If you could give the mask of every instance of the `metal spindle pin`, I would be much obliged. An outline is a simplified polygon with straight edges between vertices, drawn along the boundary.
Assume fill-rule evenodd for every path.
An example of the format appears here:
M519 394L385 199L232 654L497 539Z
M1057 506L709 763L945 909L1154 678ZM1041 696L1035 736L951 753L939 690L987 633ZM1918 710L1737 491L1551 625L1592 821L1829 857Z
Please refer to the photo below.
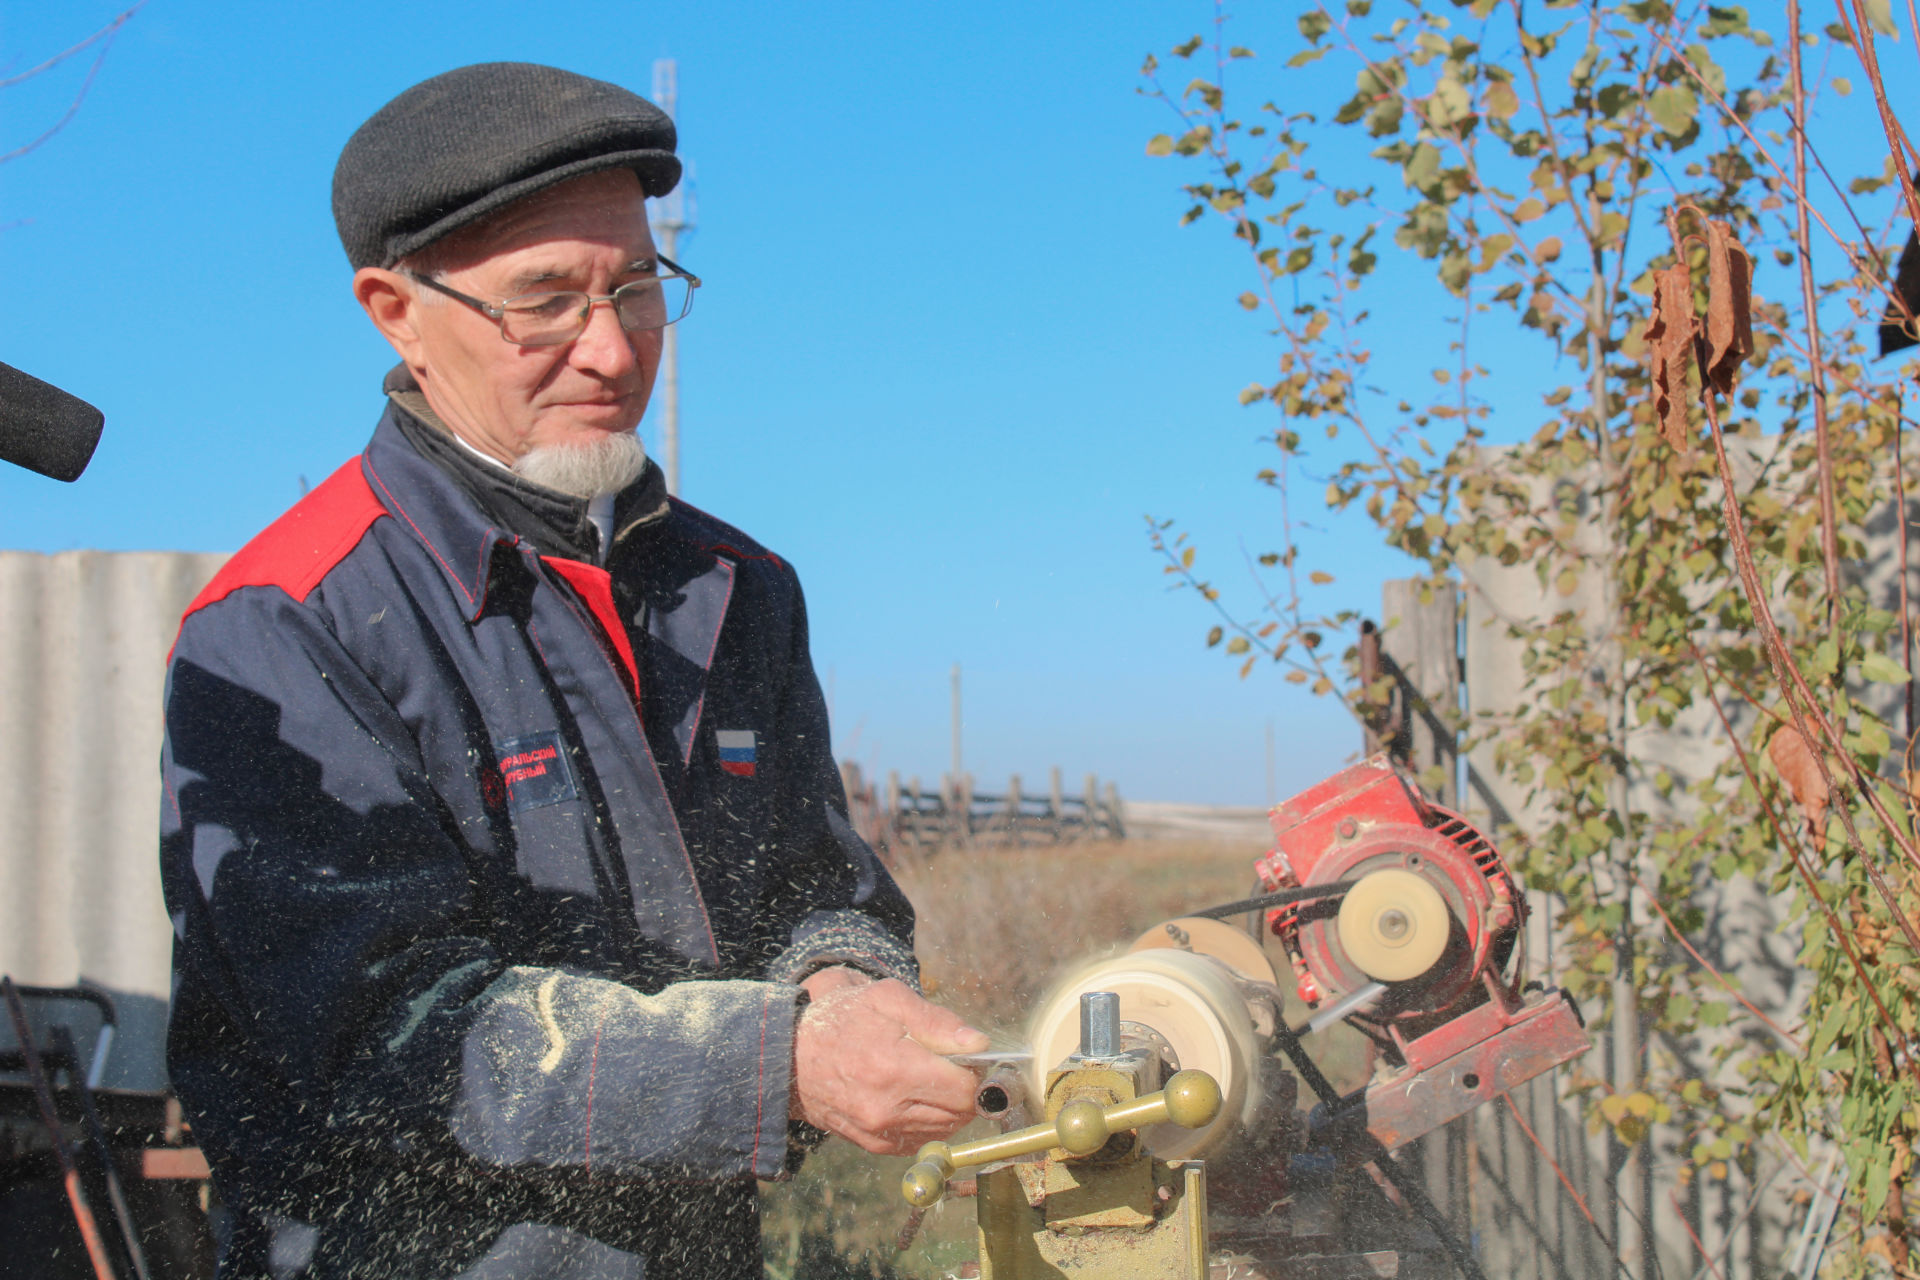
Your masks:
M1084 993L1080 998L1080 1043L1077 1057L1103 1060L1122 1054L1119 996L1114 992L1097 991Z

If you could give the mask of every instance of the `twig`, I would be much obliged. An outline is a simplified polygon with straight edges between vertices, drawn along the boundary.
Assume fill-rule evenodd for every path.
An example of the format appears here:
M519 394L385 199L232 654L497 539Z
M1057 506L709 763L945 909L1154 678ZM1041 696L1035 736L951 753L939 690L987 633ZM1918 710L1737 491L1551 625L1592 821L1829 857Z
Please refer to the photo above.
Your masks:
M1811 240L1806 189L1806 99L1802 68L1799 0L1787 0L1789 63L1794 116L1793 153L1795 186L1802 197L1796 200L1796 244L1807 336L1810 378L1818 461L1818 487L1821 515L1821 542L1827 589L1828 634L1837 645L1841 587L1837 534L1837 517L1833 483L1833 469L1820 329L1817 321L1817 295L1809 249Z
M1798 840L1790 836L1768 798L1753 767L1751 757L1735 731L1720 701L1713 669L1698 649L1690 644L1695 658L1707 678L1710 703L1735 752L1737 760L1774 834L1777 845L1788 852L1811 897L1827 919L1830 932L1848 960L1886 1027L1901 1035L1916 1070L1920 1074L1920 1059L1915 1059L1913 1042L1905 1037L1870 979L1835 910L1820 891L1820 880L1804 857Z
M1725 1280L1725 1277L1691 1225L1674 1192L1669 1190L1669 1200L1675 1216L1679 1221L1698 1253L1717 1280Z
M1875 778L1867 774L1848 750L1841 734L1823 710L1781 635L1754 562L1744 518L1739 508L1736 482L1726 450L1715 397L1704 392L1701 398L1722 483L1722 503L1730 544L1748 602L1765 643L1765 650L1797 728L1811 748L1816 740L1807 727L1811 724L1846 768L1848 779L1896 846L1912 865L1920 869L1920 852L1894 822L1874 789ZM1894 901L1892 891L1867 851L1847 805L1835 809L1869 877L1913 949L1920 954L1920 934ZM1812 757L1830 794L1838 792L1824 753L1813 749ZM1674 210L1667 216L1677 261L1682 258L1681 238Z
M1900 391L1897 386L1893 391L1895 408L1893 445L1899 538L1901 664L1909 673L1903 692L1907 746L1902 762L1910 759L1916 732L1916 700L1913 668L1912 613L1910 598L1909 549L1911 521L1907 506L1902 451L1905 424ZM1902 786L1911 796L1911 787L1903 776Z
M108 24L71 47L28 70L0 80L0 89L8 88L33 78L52 68L104 38L110 37L145 4L146 0L140 1L122 13Z
M1815 726L1848 771L1848 776L1888 836L1915 865L1920 866L1920 852L1892 820L1873 789L1876 779L1866 776L1808 686L1774 620L1753 556L1714 396L1703 390L1702 399L1721 480L1725 522L1743 590L1765 643L1765 652L1793 717L1795 731L1801 734L1830 794L1838 792L1824 751L1817 749L1809 725ZM1866 847L1848 804L1833 806L1852 847L1875 890L1914 951L1920 954L1920 937ZM1667 218L1677 260L1684 260L1677 218L1672 210Z
M110 50L117 30L146 2L141 1L123 13L106 27L78 45L37 68L12 79L0 82L0 89L37 74L97 40L103 42L78 91L62 116L54 124L35 139L0 156L0 165L34 151L63 130L78 112Z
M1736 1000L1788 1045L1797 1051L1804 1053L1805 1048L1798 1038L1789 1033L1755 1005L1715 966L1703 956L1682 933L1651 890L1649 890L1634 872L1633 879L1655 911L1665 923L1671 935L1693 959L1733 995Z
M1511 1093L1501 1095L1511 1114L1525 1135L1551 1168L1563 1187L1598 1235L1612 1249L1613 1243L1601 1228L1586 1201L1575 1188L1561 1166L1547 1150L1521 1113Z
M1874 36L1861 0L1852 0L1854 17L1849 17L1845 0L1835 0L1841 23L1848 31L1851 43L1871 84L1876 105L1889 146L1894 154L1902 192L1910 217L1916 225L1920 225L1920 201L1909 175L1920 162L1920 158L1892 111L1878 64Z
M1798 201L1806 203L1809 199L1805 191L1792 185L1792 178L1722 95L1717 92L1683 50L1671 44L1662 33L1655 36L1696 85L1740 131L1753 151L1793 193ZM1850 242L1843 238L1818 209L1810 207L1810 215L1845 256L1859 275L1876 280L1891 305L1905 308L1877 257L1871 264L1862 258ZM1810 147L1810 155L1840 200L1865 242L1871 241L1845 194L1820 159L1818 149ZM1792 121L1793 126L1798 129L1798 121Z

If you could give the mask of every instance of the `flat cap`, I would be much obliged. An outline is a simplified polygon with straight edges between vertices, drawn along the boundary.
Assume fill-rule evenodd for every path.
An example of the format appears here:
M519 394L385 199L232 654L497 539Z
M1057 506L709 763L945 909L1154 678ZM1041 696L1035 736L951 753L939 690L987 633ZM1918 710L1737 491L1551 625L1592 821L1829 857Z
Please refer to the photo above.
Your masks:
M681 175L673 120L653 103L617 85L540 64L501 62L470 65L444 73L405 90L368 119L344 146L333 176L332 201L337 230L353 268L389 266L453 231L547 187L596 171L622 167L634 170L647 196L662 196L672 189Z

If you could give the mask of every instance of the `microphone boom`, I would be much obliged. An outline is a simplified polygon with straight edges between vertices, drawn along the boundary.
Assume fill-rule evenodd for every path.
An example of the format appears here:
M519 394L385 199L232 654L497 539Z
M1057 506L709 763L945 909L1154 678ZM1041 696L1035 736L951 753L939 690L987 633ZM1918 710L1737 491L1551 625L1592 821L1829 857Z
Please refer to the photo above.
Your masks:
M0 362L0 459L61 481L71 482L79 477L89 463L104 427L103 411L61 389Z

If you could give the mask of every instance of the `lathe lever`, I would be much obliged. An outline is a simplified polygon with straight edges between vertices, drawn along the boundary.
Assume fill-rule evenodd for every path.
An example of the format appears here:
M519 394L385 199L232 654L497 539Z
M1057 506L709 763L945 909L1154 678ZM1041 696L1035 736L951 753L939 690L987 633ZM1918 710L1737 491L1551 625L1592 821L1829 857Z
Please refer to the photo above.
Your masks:
M928 1208L943 1198L947 1179L959 1170L1062 1147L1071 1156L1085 1156L1099 1150L1113 1133L1168 1123L1194 1130L1215 1120L1223 1101L1218 1083L1206 1072L1188 1069L1176 1072L1159 1092L1104 1107L1089 1099L1073 1099L1062 1106L1053 1122L956 1146L937 1141L925 1144L902 1180L902 1191L910 1205Z

